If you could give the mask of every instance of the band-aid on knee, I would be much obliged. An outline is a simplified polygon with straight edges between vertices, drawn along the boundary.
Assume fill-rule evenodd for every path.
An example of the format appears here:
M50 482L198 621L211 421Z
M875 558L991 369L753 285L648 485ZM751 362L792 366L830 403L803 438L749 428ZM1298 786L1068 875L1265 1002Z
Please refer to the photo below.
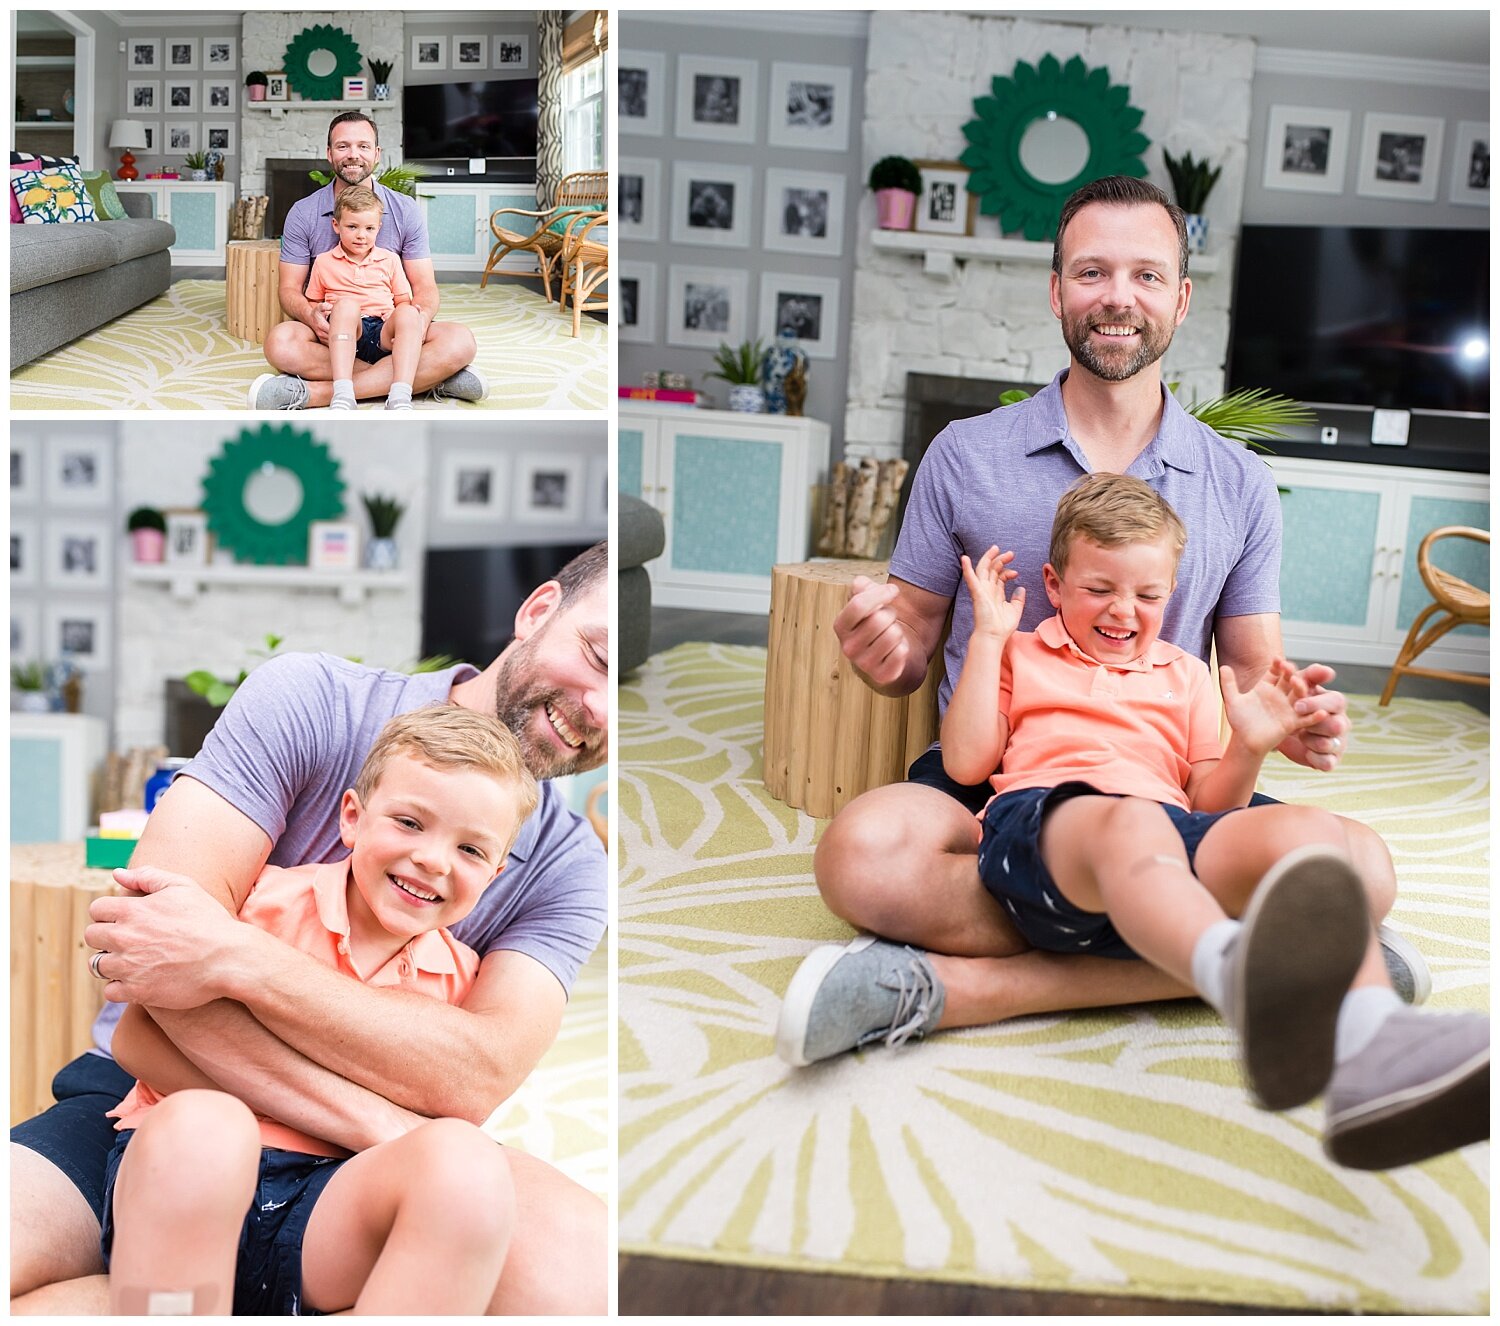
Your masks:
M1191 871L1191 867L1184 858L1162 853L1158 853L1137 861L1130 869L1139 870L1152 865L1162 864Z
M207 1315L213 1313L219 1296L218 1288L210 1283L192 1289L174 1290L151 1289L142 1287L125 1287L120 1292L120 1308L123 1315Z
M344 341L348 341L354 339L351 335L342 333L333 335L333 340Z

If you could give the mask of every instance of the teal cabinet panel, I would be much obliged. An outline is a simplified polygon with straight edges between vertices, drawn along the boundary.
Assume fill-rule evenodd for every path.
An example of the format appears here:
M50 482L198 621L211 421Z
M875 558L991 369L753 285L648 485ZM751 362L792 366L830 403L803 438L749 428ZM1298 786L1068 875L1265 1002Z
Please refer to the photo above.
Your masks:
M1337 490L1295 485L1290 492L1282 495L1283 537L1281 580L1282 619L1359 627L1368 622L1381 502L1379 493Z
M1397 625L1404 632L1432 598L1417 569L1417 557L1422 539L1434 529L1451 525L1489 529L1489 506L1487 502L1413 495L1405 537ZM1452 538L1438 541L1433 548L1431 557L1437 566L1483 589L1489 589L1489 546L1472 540ZM1452 636L1483 637L1489 633L1481 626L1463 626L1451 632Z
M427 206L427 220L430 250L435 255L472 256L476 247L477 199L473 194L436 194L429 199Z
M176 243L172 247L177 250L212 251L224 241L216 230L217 196L209 192L182 192L172 192L170 199L170 218L177 235Z
M11 841L16 843L57 842L63 839L61 808L58 793L63 777L63 743L55 738L31 738L12 735L11 746L10 807Z
M628 428L622 425L618 432L616 479L617 491L637 497L642 497L642 477L644 434L641 430Z
M769 576L776 557L780 502L782 448L778 443L678 433L673 446L671 566L680 571Z

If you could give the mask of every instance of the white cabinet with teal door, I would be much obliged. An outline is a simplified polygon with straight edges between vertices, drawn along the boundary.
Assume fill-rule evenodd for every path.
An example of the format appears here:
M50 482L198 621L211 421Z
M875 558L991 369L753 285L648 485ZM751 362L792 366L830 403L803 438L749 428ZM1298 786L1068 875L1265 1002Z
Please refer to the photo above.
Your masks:
M434 264L439 270L482 271L495 238L489 228L489 217L500 208L537 209L534 183L523 182L511 184L473 183L444 184L424 178L418 185ZM498 268L505 273L536 272L536 261L531 253L511 253ZM528 218L518 217L509 219L522 223Z
M237 190L232 182L200 182L177 180L139 180L130 183L115 181L116 192L148 195L152 201L151 216L171 223L176 231L176 239L169 252L174 265L223 265L231 212Z
M1351 463L1275 458L1272 463L1279 484L1290 491L1282 494L1283 546L1281 575L1282 627L1287 654L1298 662L1323 661L1390 666L1413 619L1430 598L1416 568L1417 549L1426 533L1444 524L1489 528L1489 481L1486 475ZM1471 671L1488 669L1488 631L1461 627L1422 656L1433 666ZM1433 553L1439 565L1488 589L1487 547L1463 541L1443 541Z
M820 421L779 416L621 404L616 477L620 491L639 496L662 512L667 536L663 555L648 565L654 601L670 606L759 613L769 612L770 570L775 563L803 560L809 555L813 496L817 485L826 481L830 438L828 426Z

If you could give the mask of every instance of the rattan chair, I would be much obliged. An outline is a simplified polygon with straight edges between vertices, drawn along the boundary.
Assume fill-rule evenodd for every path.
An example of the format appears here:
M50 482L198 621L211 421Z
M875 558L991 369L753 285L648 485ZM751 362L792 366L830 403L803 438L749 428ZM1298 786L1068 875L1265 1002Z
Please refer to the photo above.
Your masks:
M608 204L608 171L585 171L566 175L559 184L552 208L537 210L502 208L491 214L489 224L495 240L481 278L481 289L486 285L488 277L508 253L515 251L530 251L537 257L539 268L538 274L548 299L552 298L550 284L552 271L562 254L564 236L549 227L575 209L602 209ZM531 218L528 222L501 224L499 219L505 216Z
M608 212L576 214L564 228L563 247L558 259L560 279L560 306L566 311L569 298L573 301L573 337L580 335L581 312L608 310L608 295L594 293L608 279L609 253L607 239L591 237L596 230L603 236L609 225Z
M1445 538L1463 538L1489 545L1489 531L1471 527L1444 526L1427 533L1419 547L1417 563L1421 578L1434 599L1413 621L1383 690L1379 703L1383 707L1391 700L1400 676L1408 674L1478 685L1489 685L1489 676L1439 669L1414 667L1412 662L1441 637L1457 626L1468 624L1489 626L1490 596L1488 592L1434 565L1430 555L1432 545ZM1430 625L1425 625L1437 613L1444 614Z

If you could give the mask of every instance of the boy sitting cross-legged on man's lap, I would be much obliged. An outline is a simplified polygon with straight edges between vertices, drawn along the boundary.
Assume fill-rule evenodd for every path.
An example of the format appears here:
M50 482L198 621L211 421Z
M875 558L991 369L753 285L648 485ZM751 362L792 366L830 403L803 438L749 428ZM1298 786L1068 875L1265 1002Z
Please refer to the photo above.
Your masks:
M1251 1091L1263 1108L1287 1110L1327 1090L1326 1152L1344 1166L1378 1169L1409 1163L1488 1137L1489 1018L1481 1014L1426 1015L1407 1009L1392 990L1369 918L1383 916L1395 894L1394 869L1383 841L1363 826L1314 808L1276 804L1248 807L1263 760L1292 734L1325 718L1294 712L1308 686L1283 658L1252 688L1241 693L1229 668L1219 669L1230 740L1219 744L1220 699L1202 661L1157 638L1187 532L1174 511L1148 484L1121 474L1094 473L1072 487L1058 505L1043 582L1056 614L1031 633L1017 632L1026 591L1006 592L1011 555L992 548L962 573L974 604L974 625L962 672L942 724L941 747L948 776L968 785L989 777L997 792L980 814L979 872L985 885L1029 943L1040 950L1146 960L1196 989L1236 1030ZM943 986L926 954L865 938L811 954L787 990L777 1048L794 1064L821 1057L806 1041L818 997L838 986L842 964L885 965L876 985L893 993L890 1028L905 1036L935 1029L943 1011Z
M484 1313L500 1280L514 1216L514 1198L504 1149L467 1121L410 1116L401 1133L356 1155L299 1130L298 1101L289 1098L279 1120L257 1117L238 1098L215 1089L183 1058L172 1086L138 1083L113 1114L121 1131L108 1165L102 1238L115 1314L303 1315L346 1310L395 1314ZM514 735L492 717L453 704L411 711L387 722L342 802L339 827L352 856L335 863L263 871L238 915L357 979L460 1003L473 983L480 959L445 929L464 918L502 867L539 794Z

